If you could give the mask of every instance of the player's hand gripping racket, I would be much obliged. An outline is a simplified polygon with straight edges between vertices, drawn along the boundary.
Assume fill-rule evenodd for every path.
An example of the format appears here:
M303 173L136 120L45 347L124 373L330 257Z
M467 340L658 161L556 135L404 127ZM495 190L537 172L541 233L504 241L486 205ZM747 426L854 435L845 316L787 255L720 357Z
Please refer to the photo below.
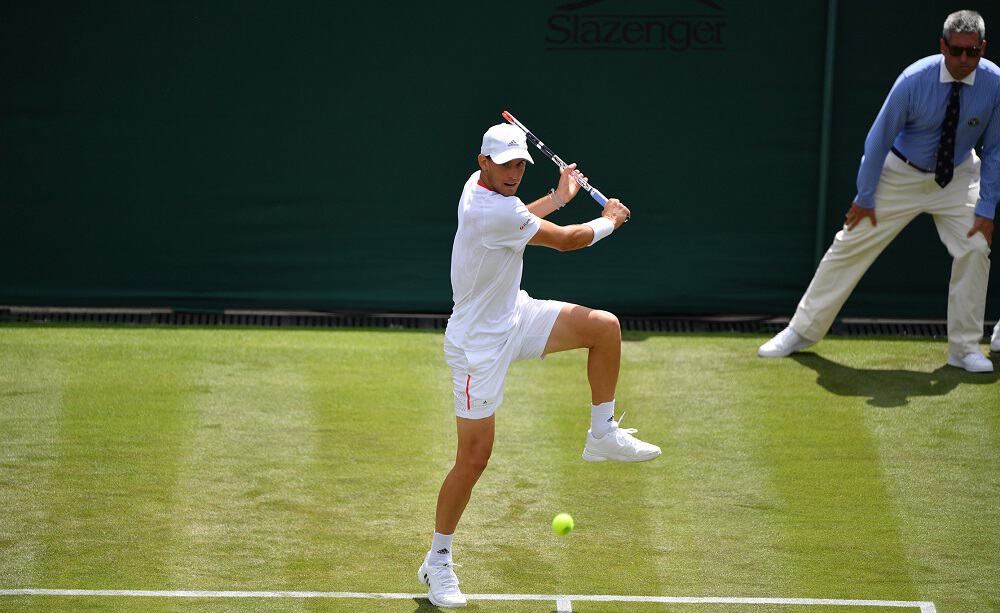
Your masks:
M503 111L502 116L506 121L516 126L525 132L527 140L538 148L546 156L562 170L568 165L527 128L507 111ZM574 174L573 177L583 190L590 194L593 198L600 206L604 207L608 200L600 191L592 186L583 178L578 174Z

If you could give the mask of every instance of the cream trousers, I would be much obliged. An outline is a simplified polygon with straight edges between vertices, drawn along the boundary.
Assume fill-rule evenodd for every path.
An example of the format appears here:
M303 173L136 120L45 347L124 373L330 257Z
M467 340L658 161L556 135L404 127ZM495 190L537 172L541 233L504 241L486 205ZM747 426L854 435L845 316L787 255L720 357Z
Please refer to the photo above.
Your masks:
M990 262L990 250L983 235L979 232L970 238L966 236L974 222L974 208L979 195L980 177L980 161L974 151L968 159L955 169L953 180L943 190L934 181L934 175L916 170L890 152L886 158L875 197L877 224L874 228L866 218L851 231L841 229L823 258L790 323L793 330L809 340L818 341L826 335L835 318L861 278L876 258L911 220L921 213L932 214L940 239L953 259L947 311L949 350L955 357L979 350L983 327Z

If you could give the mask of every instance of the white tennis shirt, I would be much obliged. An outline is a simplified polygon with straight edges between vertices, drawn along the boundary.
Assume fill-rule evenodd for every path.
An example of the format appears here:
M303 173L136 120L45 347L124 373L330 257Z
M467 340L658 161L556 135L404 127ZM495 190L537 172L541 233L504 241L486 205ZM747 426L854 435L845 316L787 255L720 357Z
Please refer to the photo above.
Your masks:
M521 200L515 196L508 197L491 190L480 183L480 171L476 171L467 179L458 207L458 228L454 239L451 263L451 277L454 305L446 330L446 337L453 345L464 350L480 351L499 346L508 338L518 318L517 300L522 274L524 249L540 227L540 219L529 211Z

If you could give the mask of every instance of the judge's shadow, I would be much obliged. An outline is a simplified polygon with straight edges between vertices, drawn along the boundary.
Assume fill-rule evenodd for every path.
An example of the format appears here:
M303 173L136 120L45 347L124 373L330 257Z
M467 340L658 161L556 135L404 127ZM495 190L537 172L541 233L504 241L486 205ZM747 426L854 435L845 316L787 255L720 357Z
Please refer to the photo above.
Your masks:
M861 369L843 365L813 353L798 353L791 356L795 361L815 371L818 375L817 383L829 392L843 396L868 397L867 404L878 407L895 407L907 405L911 396L942 396L948 394L960 384L992 384L998 380L998 373L970 373L960 368L944 365L931 372L904 370Z

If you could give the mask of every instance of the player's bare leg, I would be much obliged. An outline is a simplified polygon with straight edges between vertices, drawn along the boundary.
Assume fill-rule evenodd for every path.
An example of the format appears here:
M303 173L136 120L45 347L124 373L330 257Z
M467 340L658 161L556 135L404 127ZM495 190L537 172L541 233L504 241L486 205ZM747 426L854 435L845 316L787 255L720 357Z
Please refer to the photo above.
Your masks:
M486 467L492 452L495 430L495 416L491 415L487 418L475 420L471 419L456 418L458 435L457 451L455 464L445 479L438 496L435 526L437 532L443 534L453 534L468 502L473 488Z
M623 461L642 461L652 459L660 455L660 448L633 437L634 429L620 429L613 418L615 406L615 394L621 362L621 329L617 317L610 313L577 305L568 304L563 307L551 331L544 350L545 354L580 348L588 348L588 375L592 396L591 428L588 432L587 440L583 455L585 460L592 461L616 460Z
M442 608L463 607L467 601L458 586L459 582L455 573L452 558L452 540L459 521L470 498L472 490L486 467L491 455L495 431L495 417L491 416L479 420L456 418L458 435L458 441L455 465L446 477L438 496L435 525L435 532L432 546L418 572L418 579L429 587L428 597L433 604Z
M551 331L544 350L545 354L581 348L588 348L588 379L591 388L593 404L601 404L614 399L620 367L621 345L621 333L619 321L616 316L608 312L571 304L567 304L562 309Z

